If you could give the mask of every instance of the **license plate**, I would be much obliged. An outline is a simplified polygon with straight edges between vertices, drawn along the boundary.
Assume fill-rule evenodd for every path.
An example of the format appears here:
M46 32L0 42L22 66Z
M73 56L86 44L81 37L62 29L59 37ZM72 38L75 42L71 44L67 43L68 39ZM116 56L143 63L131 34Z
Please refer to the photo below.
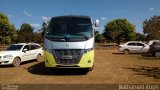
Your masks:
M63 54L62 59L72 59L72 56L68 55L64 55Z

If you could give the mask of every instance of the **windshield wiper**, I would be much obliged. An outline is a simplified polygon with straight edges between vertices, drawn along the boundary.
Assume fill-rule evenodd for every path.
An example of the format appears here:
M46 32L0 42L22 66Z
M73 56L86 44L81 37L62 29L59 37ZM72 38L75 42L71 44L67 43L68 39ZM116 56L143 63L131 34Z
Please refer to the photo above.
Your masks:
M46 35L45 37L50 40L57 41L64 41L62 42L66 41L65 36L63 35L58 35L63 37L58 38L60 37L56 38L58 37L51 37Z
M58 35L63 36L63 40L64 38L67 42L68 40L69 42L70 36L62 35L64 34L60 34Z
M52 40L56 40L65 41L63 40L68 41L70 41L70 35L58 34L58 36L63 36L60 38L54 38L45 36L47 37L47 38ZM88 37L83 34L71 34L74 35L78 35L83 36L84 39L88 40L90 38Z
M88 40L90 38L88 37L83 34L77 33L79 34L72 34L75 35L80 35L84 37L84 39Z

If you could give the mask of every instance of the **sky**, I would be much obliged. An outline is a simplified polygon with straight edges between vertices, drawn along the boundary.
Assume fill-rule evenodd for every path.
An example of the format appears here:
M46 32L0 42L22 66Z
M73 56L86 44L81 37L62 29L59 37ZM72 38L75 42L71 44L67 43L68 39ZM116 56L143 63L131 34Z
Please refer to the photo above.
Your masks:
M136 31L140 33L143 33L143 21L147 19L148 19L154 15L160 15L160 0L0 0L0 12L1 12L8 16L10 22L15 25L16 29L20 29L20 26L24 23L28 23L34 27L36 28L35 31L41 28L42 22L50 20L51 17L65 15L86 15L92 17L93 21L98 20L100 21L99 31L101 34L104 30L104 27L108 22L113 20L117 18L125 18L134 25L136 26Z

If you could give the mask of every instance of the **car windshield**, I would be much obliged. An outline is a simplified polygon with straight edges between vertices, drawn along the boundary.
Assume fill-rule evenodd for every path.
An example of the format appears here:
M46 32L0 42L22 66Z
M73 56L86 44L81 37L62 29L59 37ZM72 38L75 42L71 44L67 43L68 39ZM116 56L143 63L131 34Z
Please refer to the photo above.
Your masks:
M22 45L13 45L9 46L6 50L7 51L17 51L22 50L20 49L24 46Z
M53 18L50 22L50 23L46 32L46 37L59 39L66 38L66 37L70 39L87 39L93 37L93 33L91 20L88 18L73 18L66 17L62 18Z

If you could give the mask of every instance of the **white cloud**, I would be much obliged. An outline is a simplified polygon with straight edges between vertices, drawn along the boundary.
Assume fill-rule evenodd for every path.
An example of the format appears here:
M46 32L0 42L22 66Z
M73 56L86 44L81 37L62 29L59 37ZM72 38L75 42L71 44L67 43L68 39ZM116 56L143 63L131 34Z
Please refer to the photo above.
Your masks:
M34 32L41 32L42 30L41 31L42 26L40 24L34 23L36 24L29 24L34 28Z
M38 27L42 25L38 24L31 24L31 26L33 26Z
M41 16L42 20L47 21L49 21L51 18L52 17L46 16Z
M39 24L29 24L36 29L40 29L42 26Z
M160 9L156 8L149 8L150 11L154 11L154 12L159 14L160 13Z
M142 24L142 21L141 20L137 20L137 22L138 24Z
M7 15L9 18L13 17L13 15L9 15L11 14Z
M26 15L30 17L32 17L32 14L25 10L21 11Z
M148 9L151 11L155 10L154 9L153 7Z
M108 20L110 18L102 17L101 16L101 20Z

